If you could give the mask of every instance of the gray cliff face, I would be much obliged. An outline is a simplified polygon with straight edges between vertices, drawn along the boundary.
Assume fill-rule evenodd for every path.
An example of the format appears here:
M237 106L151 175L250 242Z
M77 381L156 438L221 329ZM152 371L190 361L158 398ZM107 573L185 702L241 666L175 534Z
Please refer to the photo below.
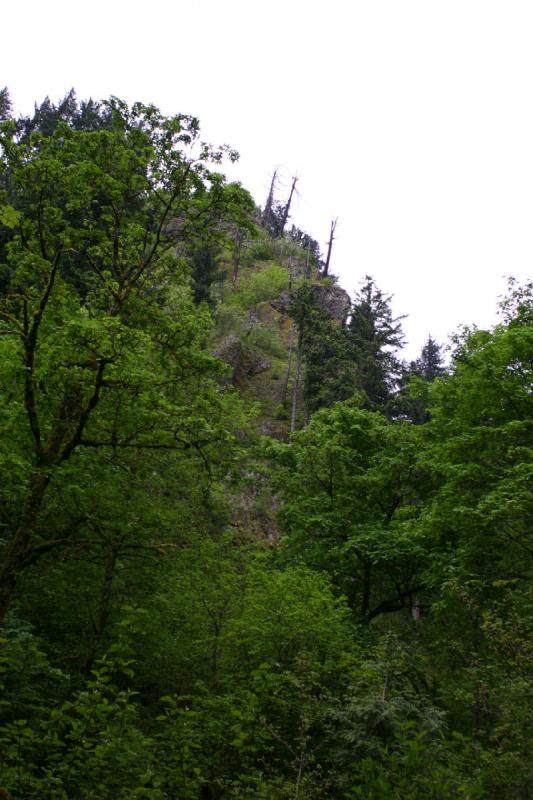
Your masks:
M328 285L316 284L311 287L317 300L318 305L322 310L327 311L342 325L344 325L348 316L351 307L351 303L349 295L345 290L338 286L334 285Z
M244 346L243 342L236 336L230 335L220 344L214 354L231 367L231 373L230 382L235 386L242 388L250 377L266 371L271 368L271 362L264 358L262 358L252 350Z
M344 325L348 316L350 310L351 304L350 298L347 292L339 286L333 285L313 284L311 288L316 300L317 304L320 309L329 313L339 324ZM284 292L279 298L271 303L274 308L283 313L288 313L293 296L293 292Z

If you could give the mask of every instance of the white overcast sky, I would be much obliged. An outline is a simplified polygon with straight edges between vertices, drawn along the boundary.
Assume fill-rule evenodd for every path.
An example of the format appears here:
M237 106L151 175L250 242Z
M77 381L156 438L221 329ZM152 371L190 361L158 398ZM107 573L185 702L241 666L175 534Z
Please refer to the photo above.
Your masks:
M284 200L291 175L299 175L299 192L292 219L325 245L332 217L339 219L331 267L350 294L369 273L383 290L394 295L394 314L409 314L403 325L410 344L406 354L415 356L429 333L442 342L461 324L488 326L495 322L497 298L505 289L504 276L513 275L522 281L533 278L533 1L523 0L273 0L259 3L253 0L90 0L30 0L1 4L0 87L8 85L17 113L27 113L47 95L56 101L73 86L81 98L114 96L154 103L167 113L184 112L199 115L206 140L229 143L242 153L236 175L262 204L274 166L286 180L279 197Z

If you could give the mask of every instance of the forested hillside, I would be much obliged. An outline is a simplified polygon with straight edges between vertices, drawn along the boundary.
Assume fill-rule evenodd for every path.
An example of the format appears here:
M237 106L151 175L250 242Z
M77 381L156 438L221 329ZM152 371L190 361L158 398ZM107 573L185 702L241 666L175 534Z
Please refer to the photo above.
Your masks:
M252 800L452 800L527 800L533 796L531 671L533 658L531 570L533 509L533 287L512 282L493 330L465 329L454 338L448 363L442 346L430 337L415 362L402 362L402 317L394 317L389 294L363 273L354 296L336 283L331 247L325 258L312 234L293 225L289 202L272 188L262 208L241 185L224 178L224 165L238 154L203 142L196 117L165 116L152 106L77 100L73 91L58 105L47 100L29 117L15 118L7 89L0 96L0 796L14 800Z

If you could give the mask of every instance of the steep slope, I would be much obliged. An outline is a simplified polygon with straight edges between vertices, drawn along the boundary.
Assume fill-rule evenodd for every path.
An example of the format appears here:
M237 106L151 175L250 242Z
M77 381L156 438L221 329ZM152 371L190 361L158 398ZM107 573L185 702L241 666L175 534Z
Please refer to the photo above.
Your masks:
M221 280L213 288L215 328L212 344L213 352L228 364L227 381L236 387L248 401L257 405L256 428L259 433L286 440L291 428L291 406L294 402L296 409L296 428L304 424L305 412L302 400L302 377L298 377L297 330L291 314L291 302L298 288L305 284L310 286L318 307L330 314L337 324L343 325L349 312L350 300L347 292L333 283L331 278L322 278L316 264L309 265L308 255L302 247L288 237L277 239L265 236L263 231L263 237L259 242L249 241L245 257L237 275L230 260L223 261Z

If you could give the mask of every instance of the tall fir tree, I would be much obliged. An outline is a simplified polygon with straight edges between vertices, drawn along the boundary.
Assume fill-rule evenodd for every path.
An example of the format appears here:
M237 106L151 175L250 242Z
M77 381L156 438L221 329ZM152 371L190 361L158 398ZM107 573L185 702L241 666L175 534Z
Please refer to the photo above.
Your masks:
M211 245L203 245L194 249L190 256L191 277L194 303L198 305L204 300L209 305L213 305L213 301L211 297L211 287L214 281L221 278L224 274L220 267L219 258L219 248Z
M392 405L392 416L398 419L407 419L417 424L427 423L431 417L428 407L429 384L446 374L442 353L442 347L429 335L418 359L411 361L409 365L404 365L399 384L399 391Z
M11 114L12 110L12 106L8 89L6 85L0 92L0 120L10 119Z
M422 349L420 358L414 363L418 374L424 381L431 382L445 374L445 370L442 353L442 347L429 335L427 340Z
M401 321L404 317L393 317L390 304L392 296L383 294L371 276L366 276L363 285L356 295L348 328L348 339L351 352L358 373L357 384L364 398L364 405L371 410L386 410L398 385L401 369L397 353L404 343Z
M305 284L294 292L290 311L298 330L298 350L303 360L304 372L302 391L307 417L324 407L329 407L338 401L350 399L358 391L356 370L350 352L346 329L339 324L328 311L319 307L315 293L309 285Z
M112 127L112 115L109 103L95 101L91 99L79 102L75 92L72 88L56 105L47 96L40 105L35 104L33 115L18 118L17 124L22 140L27 140L32 133L37 132L45 136L52 136L60 123L65 123L74 130L89 132Z

